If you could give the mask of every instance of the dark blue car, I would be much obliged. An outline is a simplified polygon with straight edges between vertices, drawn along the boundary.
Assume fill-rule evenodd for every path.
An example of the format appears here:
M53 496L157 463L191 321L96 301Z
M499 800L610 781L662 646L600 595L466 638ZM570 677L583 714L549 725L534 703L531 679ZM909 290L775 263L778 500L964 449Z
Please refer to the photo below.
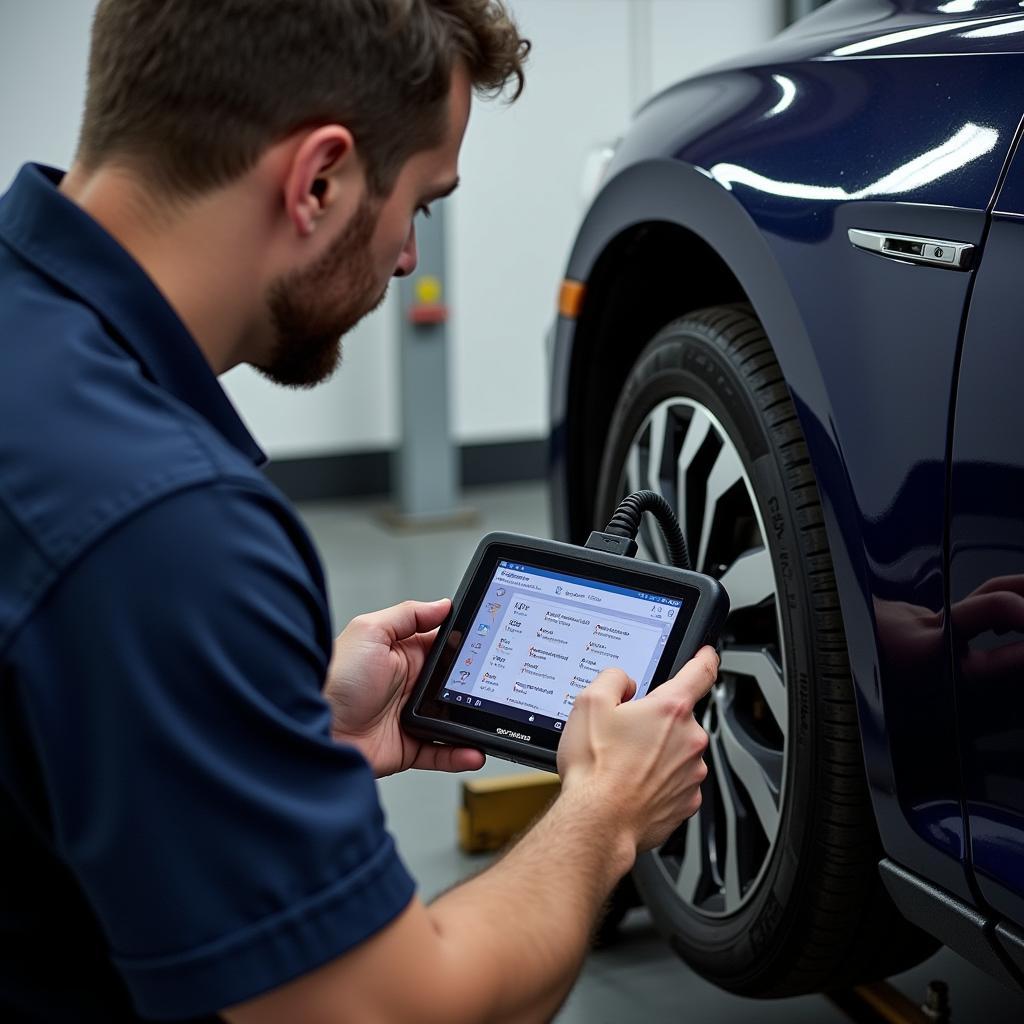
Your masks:
M620 144L575 241L554 334L551 465L556 533L581 542L627 491L653 487L678 509L698 568L721 579L731 595L719 683L700 714L711 739L703 808L663 849L639 863L635 882L679 955L719 986L748 995L778 996L845 986L905 969L944 943L1015 987L1024 984L1024 388L1024 4L1011 0L834 0L753 55L671 88L644 106ZM645 534L642 555L666 557L657 531Z

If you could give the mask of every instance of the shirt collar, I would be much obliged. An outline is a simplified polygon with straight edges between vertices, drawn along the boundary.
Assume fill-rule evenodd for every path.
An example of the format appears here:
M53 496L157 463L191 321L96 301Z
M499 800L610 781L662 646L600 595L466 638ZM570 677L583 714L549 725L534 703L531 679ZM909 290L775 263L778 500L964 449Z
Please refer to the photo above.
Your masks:
M207 419L232 445L259 466L267 458L249 433L188 330L146 273L120 244L81 208L57 190L64 172L37 164L24 165L6 195L0 198L0 238L35 268L78 297L98 314L117 342L134 355L149 378Z

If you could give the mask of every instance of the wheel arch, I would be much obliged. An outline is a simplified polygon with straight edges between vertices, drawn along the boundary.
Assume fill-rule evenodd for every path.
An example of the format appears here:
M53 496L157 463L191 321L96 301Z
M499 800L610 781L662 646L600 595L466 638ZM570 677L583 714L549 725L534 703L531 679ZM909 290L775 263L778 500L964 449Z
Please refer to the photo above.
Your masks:
M764 326L795 401L825 501L842 509L854 499L843 470L840 446L832 428L827 395L815 354L785 275L755 222L729 191L692 166L672 160L655 160L627 167L605 186L583 222L568 264L567 278L585 283L586 293L578 321L560 318L556 331L552 401L553 475L564 474L556 483L556 528L561 535L576 538L591 525L586 518L614 397L645 343L663 324L698 307L748 301ZM860 541L855 535L831 536L832 545Z

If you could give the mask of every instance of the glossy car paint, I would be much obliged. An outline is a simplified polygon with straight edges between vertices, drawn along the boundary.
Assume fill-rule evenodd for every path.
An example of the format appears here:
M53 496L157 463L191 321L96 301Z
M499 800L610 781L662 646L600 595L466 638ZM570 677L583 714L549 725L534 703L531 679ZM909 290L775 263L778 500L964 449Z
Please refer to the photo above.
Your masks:
M667 90L638 113L575 240L566 276L587 282L621 238L643 223L674 223L717 252L766 327L796 403L821 491L849 644L867 771L882 840L889 857L969 903L1020 891L1021 802L1008 796L1006 719L1020 723L1019 698L1007 684L997 705L968 717L961 737L957 720L978 690L962 673L955 694L946 592L964 596L996 562L978 556L978 540L1011 531L1000 484L992 483L992 505L969 500L959 467L954 480L954 579L945 572L947 473L962 333L976 273L911 265L853 249L846 236L849 227L937 237L985 247L994 198L1014 147L1024 106L1024 11L1012 2L940 3L849 0L829 5L756 54ZM579 324L561 318L556 325L552 385L552 477L556 531L567 538L581 533L586 499L578 474L583 446L602 446L606 422L582 420L588 351L605 296L591 289ZM966 461L1020 466L1020 431L1005 430L996 449L983 424L989 375L1001 371L991 335L974 349L973 318L984 336L983 307L975 307L964 359L973 376L959 394L957 441ZM697 271L683 244L676 255L681 278ZM968 834L984 867L984 882L975 882ZM1010 358L1003 383L1010 391L1020 378ZM1015 286L992 270L992 294ZM1014 172L1003 195L1024 195ZM1003 912L1022 922L1019 903L1007 902ZM984 506L1003 532L975 517ZM798 703L806 699L807 680L795 679ZM1024 551L1017 507L1016 558ZM998 297L992 297L988 317L999 322ZM961 788L960 743L969 779ZM979 300L990 264L986 257L979 280ZM973 433L963 409L973 401ZM965 832L964 798L974 827ZM998 217L991 242L1003 236Z
M1024 159L1018 151L999 197L971 303L957 392L951 499L950 590L956 674L957 715L960 727L968 833L975 879L982 899L1011 920L1024 923L1024 754L1024 594L1024 407L1020 387L1024 374L1024 347L1021 343L1024 297L1020 284L1024 258Z

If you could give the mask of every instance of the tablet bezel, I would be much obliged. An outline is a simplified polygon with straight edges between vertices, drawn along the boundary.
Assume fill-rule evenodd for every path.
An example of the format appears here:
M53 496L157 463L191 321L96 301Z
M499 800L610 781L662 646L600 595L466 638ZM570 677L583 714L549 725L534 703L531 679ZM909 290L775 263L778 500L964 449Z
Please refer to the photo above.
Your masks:
M466 630L476 618L499 564L503 560L683 601L651 681L648 693L672 675L680 662L688 659L702 642L712 638L711 605L729 607L722 587L709 577L663 565L551 541L508 534L490 534L482 540L454 600L452 611L442 626L402 720L408 730L424 738L478 747L510 759L547 768L553 767L561 732L540 723L527 723L441 698L444 685L459 655ZM688 633L696 633L682 649Z

